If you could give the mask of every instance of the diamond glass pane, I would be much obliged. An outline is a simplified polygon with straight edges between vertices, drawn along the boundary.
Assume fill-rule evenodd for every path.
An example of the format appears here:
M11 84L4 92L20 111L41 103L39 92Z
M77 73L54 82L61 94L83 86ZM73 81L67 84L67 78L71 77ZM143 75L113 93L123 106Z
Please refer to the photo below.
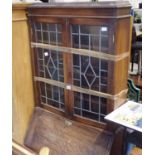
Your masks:
M42 82L40 82L40 94L41 102L42 104L46 104L53 107L58 108L60 110L65 111L64 96L64 89L59 87L50 85Z
M51 79L56 80L63 82L64 80L63 62L63 57L62 53L61 53L57 51L50 50L38 48L36 48L37 57L38 71L38 76Z
M104 122L104 118L106 114L106 106L107 100L105 98L91 95L75 92L74 93L74 113L75 115L79 115L79 116L91 119L98 122Z
M108 78L107 80L108 74L108 62L100 59L87 56L80 56L82 55L73 54L73 84L80 87L88 89L90 89L102 92L107 92L107 84Z
M90 89L102 92L107 92L107 88L108 66L108 62L101 59L95 58L88 56L83 56L75 54L73 54L73 81L74 85L84 88ZM78 25L72 25L71 28L71 35L72 47L75 48L87 49L91 51L91 50L95 50L97 52L106 52L109 46L108 43L109 42L108 38L109 34L108 27L106 26L98 26Z

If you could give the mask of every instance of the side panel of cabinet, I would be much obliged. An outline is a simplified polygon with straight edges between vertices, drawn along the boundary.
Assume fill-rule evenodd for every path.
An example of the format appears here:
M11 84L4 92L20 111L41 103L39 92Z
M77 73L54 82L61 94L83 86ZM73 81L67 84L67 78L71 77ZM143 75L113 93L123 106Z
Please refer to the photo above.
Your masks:
M33 111L34 105L33 87L32 84L32 76L30 58L30 52L29 41L28 30L27 21L25 13L25 6L23 9L17 10L21 7L19 4L19 7L13 8L13 13L12 30L12 34L13 38L12 39L13 49L12 58L13 64L12 70L13 74L12 78L13 82L13 91L12 89L13 95L13 124L13 139L17 141L18 143L23 144L25 133L27 129L29 122L31 116Z
M129 67L130 53L131 44L132 26L132 18L130 17L131 18L120 19L117 21L117 25L115 30L116 32L116 43L115 50L118 54L121 53L128 53L128 57L120 61L115 65L114 64L115 68L114 79L115 79L114 84L115 85L114 92L119 92L125 89L127 89L127 85L128 71ZM121 73L119 72L121 69Z
M114 47L115 55L122 54L127 54L128 56L119 61L110 63L112 64L110 65L115 67L113 68L114 72L111 72L111 78L115 79L114 80L111 89L109 90L111 94L116 94L125 89L127 89L127 85L126 83L128 74L129 60L130 56L131 38L131 29L132 25L131 18L122 18L124 19L119 19L115 22L114 37Z
M114 35L115 41L114 50L116 55L126 53L128 56L125 58L117 62L111 62L110 66L113 67L113 72L110 73L110 78L112 78L114 79L110 89L109 91L113 94L117 94L122 91L127 91L127 82L129 65L131 45L132 26L132 19L133 18L130 17L126 18L118 19L115 24ZM118 99L113 102L110 101L111 105L109 108L109 112L110 112L115 109L126 101L126 93L123 94L125 95L121 95Z

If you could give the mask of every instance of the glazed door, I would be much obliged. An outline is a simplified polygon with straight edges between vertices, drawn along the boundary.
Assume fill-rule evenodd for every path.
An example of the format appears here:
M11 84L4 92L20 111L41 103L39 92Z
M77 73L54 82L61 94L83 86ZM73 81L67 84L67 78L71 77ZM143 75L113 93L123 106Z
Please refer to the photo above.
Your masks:
M108 60L102 57L105 54L113 54L113 29L110 20L94 19L72 19L50 18L45 19L35 18L36 19L31 21L32 33L32 41L31 45L33 48L32 54L34 65L34 74L36 98L37 104L49 110L66 115L68 117L97 126L104 125L104 116L106 115L108 107L108 100L105 95L109 93L110 86L109 73L112 70L109 70L110 64Z
M104 123L104 117L108 111L108 99L104 97L103 93L108 94L110 87L109 72L113 70L110 69L110 62L102 58L103 54L113 54L113 35L114 35L112 23L108 20L98 19L70 19L70 33L71 47L79 50L79 54L72 54L72 83L74 87L73 95L74 101L70 101L73 103L73 116L75 119L97 125L99 123Z
M52 111L59 113L65 113L66 109L66 105L68 97L66 97L65 92L66 94L64 87L62 87L63 83L65 83L66 78L65 77L65 70L64 66L65 66L64 62L65 54L57 49L56 48L52 49L46 47L49 45L56 47L60 47L64 45L64 27L65 23L63 19L51 18L41 19L43 18L35 18L35 21L34 19L30 21L31 25L32 39L31 45L33 48L32 53L34 68L35 92L37 105L38 105ZM60 87L59 85L60 82Z

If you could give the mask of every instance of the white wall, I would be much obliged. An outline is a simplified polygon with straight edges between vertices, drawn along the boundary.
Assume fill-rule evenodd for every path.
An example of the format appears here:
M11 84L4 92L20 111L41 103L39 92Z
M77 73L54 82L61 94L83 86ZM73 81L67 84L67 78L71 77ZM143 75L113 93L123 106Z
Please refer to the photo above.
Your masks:
M88 2L92 0L54 0L52 1L59 2Z
M141 1L143 0L129 0L133 7L134 8L139 8L139 3L143 2Z
M49 1L53 2L51 1L56 2L84 2L93 1L91 0L49 0ZM129 0L133 7L134 8L138 8L139 7L139 3L143 1L141 0ZM41 0L12 0L13 3L22 2L37 2ZM112 0L97 0L100 1L110 1ZM112 1L117 1L118 0L114 0Z
M91 1L93 0L54 0L52 1L59 2L80 2ZM143 1L141 0L129 0L134 8L138 8L138 4ZM100 1L118 1L116 0L97 0ZM122 0L122 1L123 1L124 0Z
M34 2L32 3L37 2L42 2L39 0L12 0L12 3L16 3L29 2Z

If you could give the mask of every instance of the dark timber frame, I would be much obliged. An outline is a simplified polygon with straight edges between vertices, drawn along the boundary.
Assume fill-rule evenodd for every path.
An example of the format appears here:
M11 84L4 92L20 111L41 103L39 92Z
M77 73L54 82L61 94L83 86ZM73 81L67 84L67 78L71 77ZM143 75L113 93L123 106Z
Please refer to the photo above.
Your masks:
M131 21L130 11L131 5L126 1L115 1L113 2L84 3L74 3L66 4L62 3L44 4L34 4L28 8L28 16L31 35L32 58L32 62L34 81L34 89L36 100L36 105L69 118L94 126L99 127L106 128L107 126L105 122L99 122L88 118L82 117L79 115L74 115L74 92L85 91L86 94L91 94L91 89L83 90L75 86L73 82L74 77L73 76L73 52L80 50L87 54L88 52L81 49L76 50L71 43L71 25L78 25L97 26L108 25L108 51L102 52L105 54L109 54L115 60L106 60L108 65L107 76L107 92L99 92L95 91L97 96L106 95L112 97L106 97L106 114L112 111L126 101L127 86L128 68L130 50L132 19ZM36 39L33 27L34 22L41 23L56 24L60 24L62 28L62 45L58 47L64 47L65 52L61 52L63 57L63 62L64 80L61 85L56 83L58 87L64 87L64 101L65 107L64 111L58 109L48 105L49 104L42 104L40 100L41 93L39 85L40 85L38 70L37 57L37 48L47 49L51 50L50 43L43 43L41 47L39 47L39 43ZM47 84L52 85L52 81L47 82L46 77L42 82L49 83ZM69 85L69 89L65 86ZM120 59L116 60L118 56ZM72 50L72 53L69 51Z

